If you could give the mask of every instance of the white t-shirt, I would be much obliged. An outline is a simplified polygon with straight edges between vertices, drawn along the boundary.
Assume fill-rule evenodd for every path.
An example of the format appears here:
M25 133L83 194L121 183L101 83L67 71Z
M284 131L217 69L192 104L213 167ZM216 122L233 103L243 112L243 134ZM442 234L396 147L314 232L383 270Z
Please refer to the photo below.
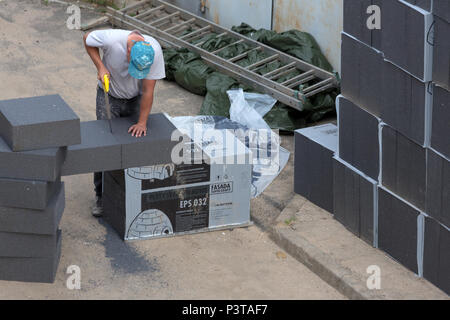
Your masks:
M116 98L127 99L133 98L142 93L142 80L134 79L128 72L129 63L127 59L127 38L132 31L116 29L109 29L107 30L100 30L92 31L88 36L86 40L87 46L101 48L103 52L103 63L110 73L110 95ZM143 35L146 41L151 44L155 52L154 62L146 78L150 80L157 80L165 78L165 67L163 53L160 45L154 38L147 35ZM100 80L99 85L102 89L102 83Z

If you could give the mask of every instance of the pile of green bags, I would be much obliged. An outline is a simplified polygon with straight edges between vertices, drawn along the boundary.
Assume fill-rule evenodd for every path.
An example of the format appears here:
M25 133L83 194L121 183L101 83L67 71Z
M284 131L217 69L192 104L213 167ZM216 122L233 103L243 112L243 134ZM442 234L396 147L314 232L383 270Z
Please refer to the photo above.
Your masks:
M164 55L166 66L166 75L168 80L175 81L181 86L191 92L206 96L200 111L200 115L209 115L229 117L230 102L226 93L230 89L242 88L249 93L254 90L230 77L214 70L205 63L199 55L184 48L180 49L169 48L164 50ZM279 33L264 29L256 30L245 23L231 29L232 30L284 52L309 63L331 72L333 68L321 51L316 41L310 34L296 30ZM339 89L331 89L326 92L317 95L305 103L303 111L299 111L278 102L264 118L271 128L290 132L303 127L310 123L316 122L328 116L335 115L335 99L339 93ZM224 47L236 40L226 36L218 37L214 34L209 34L208 36L198 39L192 43L204 42L200 47L210 52ZM227 59L248 51L250 47L244 43L239 43L228 47L218 53L220 57ZM263 51L251 51L248 56L236 63L244 67L268 57ZM272 61L257 71L261 74L266 73L284 66L280 61ZM300 73L295 71L280 78L277 82L282 82ZM315 83L307 83L304 87Z

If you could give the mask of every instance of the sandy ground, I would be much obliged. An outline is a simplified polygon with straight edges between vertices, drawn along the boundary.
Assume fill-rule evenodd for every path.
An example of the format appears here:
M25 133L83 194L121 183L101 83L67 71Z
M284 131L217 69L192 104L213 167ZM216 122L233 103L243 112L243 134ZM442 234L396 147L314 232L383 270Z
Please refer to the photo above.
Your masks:
M93 191L91 174L64 178L66 185L66 209L60 226L63 233L62 257L54 284L35 284L0 281L0 298L53 299L203 299L343 299L343 296L294 259L284 253L256 226L241 229L213 232L188 236L128 243L123 242L105 222L91 217L90 208L93 202ZM66 29L66 7L57 4L43 5L40 1L22 0L0 0L0 99L6 99L58 93L75 111L83 121L95 119L96 72L83 47L81 31ZM196 115L204 97L193 95L172 83L161 81L157 85L156 97L153 112L166 112L173 116L184 115ZM281 199L286 202L289 197L292 175L291 169L287 169L268 190L261 200L252 201L252 212L256 211L269 213L283 209L281 202L274 201L278 193L285 191ZM70 290L66 289L67 269L71 265L80 266L82 279L81 290ZM90 11L82 10L82 22L94 17ZM292 145L292 139L288 138L288 145Z

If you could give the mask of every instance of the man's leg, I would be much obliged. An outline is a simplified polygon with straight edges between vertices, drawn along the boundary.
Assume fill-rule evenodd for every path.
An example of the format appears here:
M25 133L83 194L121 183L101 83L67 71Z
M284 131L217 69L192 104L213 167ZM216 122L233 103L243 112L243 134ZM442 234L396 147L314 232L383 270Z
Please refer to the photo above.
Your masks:
M92 210L92 215L96 217L102 216L103 212L102 193L103 195L103 172L96 172L93 177L94 183L94 187L96 198L96 202ZM96 112L97 120L102 120L107 119L106 103L104 93L104 91L97 86L96 108ZM109 98L111 109L111 117L115 118L120 116L119 112L119 108L118 104L113 97L109 96Z
M122 104L120 106L120 117L127 117L134 116L138 117L139 116L140 108L140 103L141 97L140 95L136 97L126 101Z
M102 195L103 189L102 191L103 185L102 187L103 173L101 172L95 172L93 176L94 188L96 198L94 207L92 209L92 214L94 217L98 217L102 216L103 212ZM96 108L96 116L98 121L104 118L104 112L106 104L105 98L103 93L97 85Z

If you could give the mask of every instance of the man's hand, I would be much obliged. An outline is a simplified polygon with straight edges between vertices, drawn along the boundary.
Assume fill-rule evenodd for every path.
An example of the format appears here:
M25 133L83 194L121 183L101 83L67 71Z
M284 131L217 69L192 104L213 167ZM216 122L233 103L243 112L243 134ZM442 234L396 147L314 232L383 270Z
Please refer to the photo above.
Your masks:
M147 125L139 122L138 123L134 125L129 128L128 133L132 133L130 134L135 137L139 137L146 136L147 132Z
M109 79L111 79L110 72L105 68L107 67L101 66L98 70L98 80L101 80L104 86L104 75L107 74Z

